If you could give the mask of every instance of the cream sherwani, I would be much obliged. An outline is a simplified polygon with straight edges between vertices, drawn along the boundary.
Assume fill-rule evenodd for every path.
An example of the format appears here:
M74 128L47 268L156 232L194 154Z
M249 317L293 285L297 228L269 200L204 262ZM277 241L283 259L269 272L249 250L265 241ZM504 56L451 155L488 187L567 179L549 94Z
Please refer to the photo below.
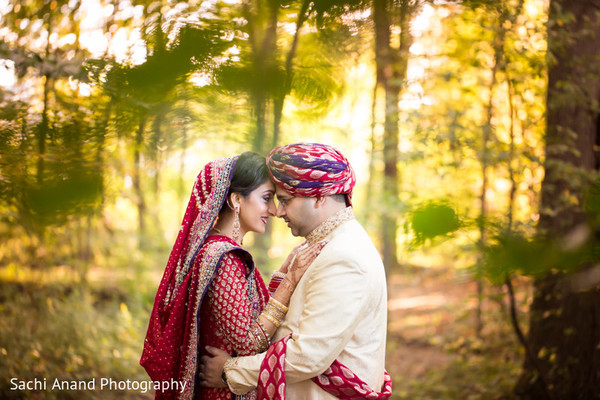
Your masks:
M292 340L288 341L285 367L287 386L287 398L295 400L336 399L316 385L311 379L325 371L335 359L348 367L374 390L381 391L384 379L385 350L387 315L387 298L385 274L381 258L365 230L353 217L352 208L347 208L326 221L315 230L322 230L328 243L305 273L291 297L286 318L276 333L274 341L293 333ZM225 371L230 388L235 394L244 394L257 386L260 367L264 357L263 353L252 356L235 358L226 364Z

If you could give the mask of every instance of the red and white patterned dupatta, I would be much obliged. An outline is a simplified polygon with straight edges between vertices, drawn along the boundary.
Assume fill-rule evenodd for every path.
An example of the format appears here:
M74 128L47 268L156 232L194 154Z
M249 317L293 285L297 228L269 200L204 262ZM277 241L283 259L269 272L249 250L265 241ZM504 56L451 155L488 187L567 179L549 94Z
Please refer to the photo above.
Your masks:
M381 393L374 391L348 368L339 362L336 359L324 373L312 379L317 385L330 394L340 399L347 400L388 400L392 393L392 383L390 375L385 371L383 390ZM268 349L260 371L257 390L258 400L286 400L285 359L287 341L293 336L291 334L274 343Z
M203 247L208 234L214 223L223 204L230 185L232 173L237 157L218 159L206 165L197 177L177 239L171 253L155 299L140 363L153 381L178 381L185 385L184 391L174 388L164 391L156 391L156 399L193 399L195 391L195 380L199 361L198 352L199 312L202 300L215 276L219 263L224 254L234 249L241 249L230 243L221 241L211 242Z

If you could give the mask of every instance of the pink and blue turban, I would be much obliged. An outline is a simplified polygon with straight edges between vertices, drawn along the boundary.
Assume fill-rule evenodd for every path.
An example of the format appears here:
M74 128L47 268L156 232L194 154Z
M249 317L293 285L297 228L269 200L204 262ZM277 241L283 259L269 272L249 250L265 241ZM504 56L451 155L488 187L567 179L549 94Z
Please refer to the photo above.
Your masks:
M356 181L356 176L348 160L336 149L327 145L315 143L296 143L274 148L265 159L271 176L276 185L296 196L311 197L316 197L340 194L346 194L349 206L353 188Z

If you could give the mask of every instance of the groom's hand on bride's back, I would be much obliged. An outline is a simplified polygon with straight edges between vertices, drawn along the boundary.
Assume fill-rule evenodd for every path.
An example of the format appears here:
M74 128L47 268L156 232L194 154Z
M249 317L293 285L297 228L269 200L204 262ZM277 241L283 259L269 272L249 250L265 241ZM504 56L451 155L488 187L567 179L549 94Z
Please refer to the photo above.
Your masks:
M198 378L201 386L213 388L227 388L227 385L225 381L222 377L225 363L231 356L226 352L217 348L209 346L206 346L206 350L209 352L210 356L205 355L201 357L201 362L199 366Z

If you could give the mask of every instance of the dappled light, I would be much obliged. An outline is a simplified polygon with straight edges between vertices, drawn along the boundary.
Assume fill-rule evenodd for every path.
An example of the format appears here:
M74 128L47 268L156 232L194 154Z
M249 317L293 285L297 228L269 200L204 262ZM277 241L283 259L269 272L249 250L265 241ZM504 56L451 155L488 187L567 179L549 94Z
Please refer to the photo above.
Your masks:
M439 293L426 296L417 296L406 298L393 298L388 301L388 309L391 311L411 309L417 308L422 309L429 309L438 307L446 303L446 298L443 294L439 294Z

